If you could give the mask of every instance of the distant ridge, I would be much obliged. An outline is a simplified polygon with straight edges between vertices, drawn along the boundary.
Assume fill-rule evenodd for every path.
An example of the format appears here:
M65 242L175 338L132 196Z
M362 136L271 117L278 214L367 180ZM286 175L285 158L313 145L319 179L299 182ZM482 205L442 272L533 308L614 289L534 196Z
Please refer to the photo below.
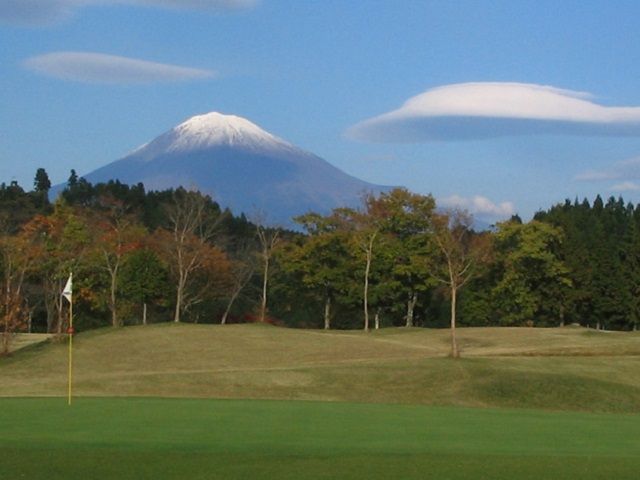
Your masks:
M194 187L211 196L223 207L228 207L236 214L243 212L250 216L259 213L264 214L266 223L292 227L292 217L311 211L326 213L338 206L358 206L365 192L379 193L390 188L365 182L345 173L314 154L305 151L271 134L245 118L214 112L205 114L194 116L131 152L123 158L84 175L85 179L93 183L117 180L130 185L142 182L147 190L160 190L182 186L186 188Z

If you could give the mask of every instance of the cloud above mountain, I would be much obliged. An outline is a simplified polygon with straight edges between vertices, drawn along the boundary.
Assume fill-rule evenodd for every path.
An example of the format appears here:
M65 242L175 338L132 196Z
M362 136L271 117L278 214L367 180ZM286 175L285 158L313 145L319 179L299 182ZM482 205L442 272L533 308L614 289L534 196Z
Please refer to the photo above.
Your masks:
M24 67L44 75L64 80L88 83L125 84L143 84L207 79L215 76L215 71L165 64L118 56L89 52L54 52L38 56L32 57L24 61Z
M84 7L94 6L123 5L198 10L217 12L224 12L247 9L255 6L259 0L0 0L0 20L9 23L34 26L54 24L72 16Z
M536 84L485 82L454 84L431 89L407 100L400 108L361 122L351 127L346 133L349 138L363 141L409 143L481 139L509 136L544 134L598 136L640 136L640 107L613 107L595 103L591 94Z

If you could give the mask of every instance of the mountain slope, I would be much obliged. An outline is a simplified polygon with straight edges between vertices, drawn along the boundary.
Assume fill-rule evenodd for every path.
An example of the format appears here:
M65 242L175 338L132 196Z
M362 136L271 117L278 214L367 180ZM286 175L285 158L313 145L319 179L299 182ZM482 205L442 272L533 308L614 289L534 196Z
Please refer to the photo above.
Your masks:
M244 118L213 112L191 118L135 150L123 158L83 176L92 183L117 179L126 184L143 183L148 190L158 190L182 186L186 188L194 187L210 195L224 207L229 207L234 213L265 214L267 223L290 225L292 217L312 210L324 213L337 206L357 206L364 192L380 192L388 188L367 183L344 173L321 158L303 150L267 132Z

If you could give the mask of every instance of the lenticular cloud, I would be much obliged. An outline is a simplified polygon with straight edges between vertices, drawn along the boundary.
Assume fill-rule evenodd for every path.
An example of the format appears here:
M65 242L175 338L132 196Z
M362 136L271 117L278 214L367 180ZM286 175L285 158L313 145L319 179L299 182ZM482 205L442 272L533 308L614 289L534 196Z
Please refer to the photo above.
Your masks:
M358 123L348 130L347 136L359 140L377 142L421 142L437 140L450 140L483 139L507 136L544 134L599 136L640 136L640 107L610 107L594 103L590 94L534 84L512 83L465 83L449 85L432 89L409 99L398 109Z
M132 84L182 81L204 79L213 77L215 72L199 69L158 63L124 57L88 52L54 52L28 59L23 63L27 68L48 76L65 80L93 83Z

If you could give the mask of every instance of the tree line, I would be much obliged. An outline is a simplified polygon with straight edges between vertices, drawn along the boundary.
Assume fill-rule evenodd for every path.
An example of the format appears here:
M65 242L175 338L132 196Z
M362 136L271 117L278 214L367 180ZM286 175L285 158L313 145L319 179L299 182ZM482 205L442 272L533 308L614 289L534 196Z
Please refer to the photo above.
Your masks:
M640 316L640 208L616 198L566 202L537 213L531 221L523 223L517 215L487 231L474 231L472 218L464 211L439 209L433 197L396 189L376 195L365 195L359 208L337 208L328 213L310 213L294 218L299 230L268 227L265 218L236 216L202 193L181 188L147 192L142 184L130 186L114 181L93 185L72 171L65 188L52 203L49 199L50 181L44 169L37 169L32 190L26 191L15 182L0 185L0 270L3 294L0 302L4 351L15 331L66 332L67 312L60 293L71 270L74 274L74 323L78 329L163 321L217 323L260 321L304 328L362 328L366 330L390 326L451 327L453 356L459 355L455 335L456 325L555 326L573 323L600 328L635 330Z

